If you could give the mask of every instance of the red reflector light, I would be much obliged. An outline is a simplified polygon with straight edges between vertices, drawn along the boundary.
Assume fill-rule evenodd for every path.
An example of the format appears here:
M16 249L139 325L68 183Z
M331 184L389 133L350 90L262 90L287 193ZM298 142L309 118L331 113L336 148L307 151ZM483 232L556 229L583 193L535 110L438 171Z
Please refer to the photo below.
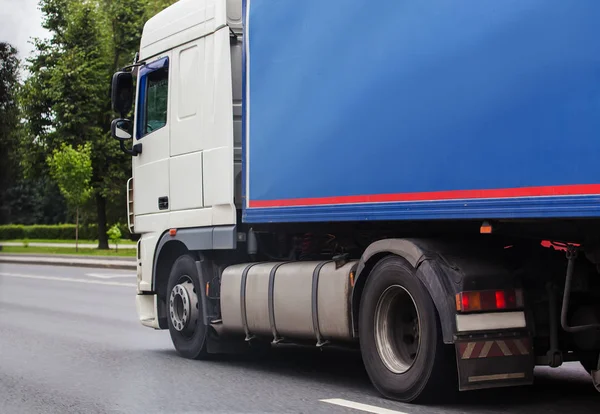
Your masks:
M503 291L497 291L495 292L496 304L496 308L499 309L504 309L508 306L506 305L505 292Z
M456 309L460 312L468 312L485 311L483 312L506 310L518 309L523 307L523 295L521 289L510 289L508 290L497 290L475 291L461 292L456 295Z
M462 309L469 309L469 296L467 295L462 295Z

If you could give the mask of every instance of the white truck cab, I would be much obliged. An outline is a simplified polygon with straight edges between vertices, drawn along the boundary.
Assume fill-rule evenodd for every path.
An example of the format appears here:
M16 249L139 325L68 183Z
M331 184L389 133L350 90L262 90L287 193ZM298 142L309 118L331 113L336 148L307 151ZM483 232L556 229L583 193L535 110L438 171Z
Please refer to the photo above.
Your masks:
M157 242L168 229L236 225L236 205L239 201L241 180L242 18L242 0L181 0L150 19L144 26L138 60L134 63L133 74L137 74L134 117L133 123L120 119L113 121L113 130L121 140L133 138L132 177L128 183L128 217L131 231L141 235L138 253L138 292L152 291L152 269ZM143 324L158 327L153 296L138 295L138 303ZM132 72L118 72L114 78L121 76L121 94L132 80ZM130 108L115 108L124 117Z

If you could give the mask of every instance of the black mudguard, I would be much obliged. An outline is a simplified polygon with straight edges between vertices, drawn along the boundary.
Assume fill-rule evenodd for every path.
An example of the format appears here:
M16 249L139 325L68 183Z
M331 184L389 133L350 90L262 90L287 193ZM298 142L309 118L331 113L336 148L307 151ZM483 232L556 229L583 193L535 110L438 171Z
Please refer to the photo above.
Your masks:
M386 239L372 243L364 252L359 262L351 299L352 317L355 335L357 335L357 325L360 300L364 286L372 268L381 258L391 254L403 257L417 270L416 275L428 290L439 314L443 332L444 343L450 344L455 342L456 324L456 308L455 295L462 291L473 290L515 288L517 281L504 260L502 247L495 245L483 245L479 242L470 242L451 240L407 239Z

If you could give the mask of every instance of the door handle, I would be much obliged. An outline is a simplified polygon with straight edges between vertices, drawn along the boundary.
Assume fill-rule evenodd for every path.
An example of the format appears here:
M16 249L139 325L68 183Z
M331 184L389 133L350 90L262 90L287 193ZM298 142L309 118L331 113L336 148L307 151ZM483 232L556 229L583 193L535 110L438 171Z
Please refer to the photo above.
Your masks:
M158 197L158 206L159 210L165 210L169 208L168 196Z

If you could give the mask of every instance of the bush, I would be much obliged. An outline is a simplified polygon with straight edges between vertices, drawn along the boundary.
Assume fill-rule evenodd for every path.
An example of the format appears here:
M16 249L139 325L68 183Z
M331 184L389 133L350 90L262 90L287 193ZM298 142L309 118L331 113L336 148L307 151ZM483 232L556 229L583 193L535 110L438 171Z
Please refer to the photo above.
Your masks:
M0 225L0 240L19 239L46 239L75 240L75 224L60 224L58 225ZM87 225L80 225L79 232L79 239L97 240L98 237L97 224L89 224ZM131 235L127 226L120 224L119 229L126 239L130 239Z
M0 225L0 240L17 239L21 239L25 238L24 225Z

